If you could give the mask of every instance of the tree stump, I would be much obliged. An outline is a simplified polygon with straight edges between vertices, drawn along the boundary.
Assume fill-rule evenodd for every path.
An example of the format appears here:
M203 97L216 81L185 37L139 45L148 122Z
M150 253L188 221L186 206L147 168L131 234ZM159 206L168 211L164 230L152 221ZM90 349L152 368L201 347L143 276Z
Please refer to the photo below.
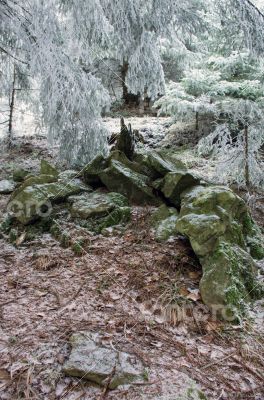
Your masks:
M129 123L128 127L125 125L124 120L125 119L121 118L121 131L117 141L116 149L122 152L126 155L128 159L132 160L134 152L135 146L135 141L134 134L131 128L131 126Z

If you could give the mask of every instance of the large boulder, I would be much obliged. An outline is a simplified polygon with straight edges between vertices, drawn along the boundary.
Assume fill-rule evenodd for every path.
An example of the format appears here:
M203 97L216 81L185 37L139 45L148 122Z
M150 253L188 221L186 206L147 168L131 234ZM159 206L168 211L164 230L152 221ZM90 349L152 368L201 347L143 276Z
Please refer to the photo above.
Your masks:
M152 188L148 187L149 179L147 176L138 173L125 166L124 164L120 162L115 160L111 160L108 168L103 171L99 175L101 180L107 188L111 191L117 192L122 194L128 197L130 201L140 205L149 204L153 204L155 205L159 203L158 199L154 196Z
M244 311L246 305L252 298L257 297L261 294L260 286L257 283L255 278L257 269L256 264L251 256L239 246L231 244L227 242L221 241L214 251L203 259L203 275L200 284L201 295L204 303L212 307L218 307L226 306L224 316L234 316L234 310L236 315Z
M255 277L256 265L249 252L252 245L252 254L263 256L263 238L251 218L246 205L244 201L231 190L226 187L218 186L197 186L182 193L182 203L179 218L176 224L176 229L189 238L193 249L199 258L203 268L203 275L200 285L202 300L211 307L225 307L237 314L244 312L246 300L259 294L259 286Z
M105 228L119 224L129 222L131 215L131 209L129 206L127 198L118 193L105 193L97 191L92 193L87 193L77 196L69 196L68 201L71 205L70 211L73 218L81 219L81 221L88 220L88 225L84 224L93 231L100 232Z
M164 241L168 240L171 236L175 236L178 232L176 228L176 223L178 219L178 212L175 208L169 207L163 204L152 214L151 219L151 224L153 227L155 232L155 236L156 240L160 241Z
M69 360L64 364L63 369L64 373L68 375L81 378L95 383L104 387L109 380L108 389L114 389L121 385L128 384L137 381L144 381L146 378L146 372L142 363L135 355L120 351L116 351L111 347L106 347L101 344L98 335L88 332L80 332L72 335L70 341L72 348Z
M162 182L160 182L160 186L161 190L165 197L172 204L176 207L180 207L181 201L181 194L187 189L199 184L200 180L192 174L186 171L182 171L178 170L177 172L168 172Z

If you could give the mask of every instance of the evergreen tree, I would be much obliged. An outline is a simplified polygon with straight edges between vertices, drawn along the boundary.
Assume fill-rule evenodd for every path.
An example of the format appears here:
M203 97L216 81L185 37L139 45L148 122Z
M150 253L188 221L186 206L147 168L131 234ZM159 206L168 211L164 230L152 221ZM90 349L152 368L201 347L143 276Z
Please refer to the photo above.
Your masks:
M106 132L101 121L101 113L109 104L109 97L101 82L93 75L95 61L102 60L109 54L120 61L120 65L125 66L123 79L128 93L155 98L164 91L164 76L160 51L158 44L161 38L173 38L185 43L188 37L191 44L193 36L203 32L208 25L205 5L209 5L203 0L186 0L179 2L171 0L30 0L21 3L14 0L0 0L0 10L3 17L0 21L1 54L23 64L32 78L40 81L40 97L43 113L43 121L48 127L50 140L59 140L62 155L70 163L82 164L89 160L99 151L106 150ZM223 0L214 15L217 19L217 11L221 12L221 20L218 25L225 21L225 27L232 28L233 37L238 28L244 27L242 31L242 42L258 53L262 51L263 35L262 13L247 0L233 1Z

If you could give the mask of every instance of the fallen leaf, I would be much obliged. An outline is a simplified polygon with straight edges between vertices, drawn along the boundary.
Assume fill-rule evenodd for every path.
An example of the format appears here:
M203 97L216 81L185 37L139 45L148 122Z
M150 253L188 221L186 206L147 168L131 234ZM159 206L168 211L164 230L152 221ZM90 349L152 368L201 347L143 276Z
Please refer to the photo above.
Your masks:
M217 331L221 328L222 324L218 321L208 321L205 327L205 330L208 332L212 332Z
M16 246L18 246L22 244L25 240L26 236L26 232L24 232L17 238L16 242Z
M199 289L194 289L196 290L191 290L191 291L186 297L191 300L196 301L200 299L201 299L201 295L200 294ZM189 290L190 292L190 289Z
M187 288L186 287L182 287L179 289L179 293L180 295L185 297L188 296L189 292Z
M121 297L122 296L114 293L110 293L109 296L113 301L116 301L120 299Z
M189 278L193 279L197 279L200 278L201 274L201 272L199 271L190 271L188 274Z
M8 380L9 382L10 378L11 380L9 372L5 369L2 369L1 367L0 372L0 380L4 380L6 381Z

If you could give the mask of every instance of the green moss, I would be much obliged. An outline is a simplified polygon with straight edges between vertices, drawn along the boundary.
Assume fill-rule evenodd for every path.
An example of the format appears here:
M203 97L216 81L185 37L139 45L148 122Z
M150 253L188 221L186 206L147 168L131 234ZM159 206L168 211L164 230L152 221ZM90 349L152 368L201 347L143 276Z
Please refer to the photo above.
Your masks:
M0 225L0 231L2 231L4 233L8 234L13 225L15 220L14 219L14 218L9 215L6 215L4 218L4 219Z
M13 171L13 180L16 182L23 182L26 177L30 174L30 171L26 170L22 168L18 168Z
M41 160L40 173L42 174L51 175L55 177L58 177L58 170L48 162L45 160Z
M223 306L227 317L233 316L240 317L244 315L247 309L247 303L260 294L260 287L256 279L256 266L251 256L239 247L221 241L218 247L211 256L206 258L206 262L203 262L203 270L204 274L200 283L201 294L203 299L206 304L219 305Z
M19 235L18 232L18 230L13 228L9 231L9 239L11 243L15 243Z
M78 238L80 239L75 240L71 247L73 251L76 255L81 256L84 252L84 247L83 249L84 243L84 239L82 238Z
M83 171L83 178L85 182L86 183L90 185L97 186L101 186L102 184L101 180L99 176L100 172L102 172L108 165L108 159L107 159L101 154L99 154L87 165Z
M60 237L60 243L63 248L67 248L70 246L71 238L70 240L70 235L68 233L64 232L63 232Z

